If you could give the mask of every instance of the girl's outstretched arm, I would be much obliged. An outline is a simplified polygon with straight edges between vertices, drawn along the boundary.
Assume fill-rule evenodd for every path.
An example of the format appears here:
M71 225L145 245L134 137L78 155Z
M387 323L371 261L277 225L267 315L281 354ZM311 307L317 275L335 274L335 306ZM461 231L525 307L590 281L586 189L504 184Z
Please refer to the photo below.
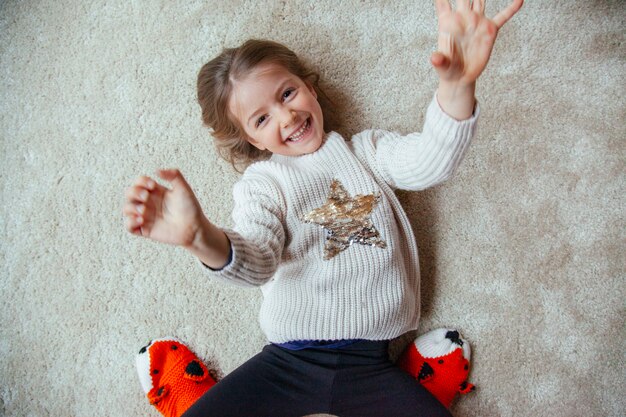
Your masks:
M210 222L205 216L193 191L181 173L176 169L158 170L159 177L171 183L173 188L164 187L152 179L146 176L139 177L131 187L126 190L126 199L123 209L123 214L127 217L126 228L130 233L148 238L160 242L181 246L190 251L207 265L215 269L223 267L228 261L230 246L228 238L224 232Z
M464 120L471 116L475 102L474 94L476 81L487 65L499 30L522 6L524 0L513 0L511 4L501 11L492 19L487 18L484 13L485 9L485 0L473 0L470 5L470 0L457 0L457 9L453 11L448 0L434 0L438 18L438 50L431 55L430 59L440 78L440 82L437 96L439 103L444 111L457 120Z

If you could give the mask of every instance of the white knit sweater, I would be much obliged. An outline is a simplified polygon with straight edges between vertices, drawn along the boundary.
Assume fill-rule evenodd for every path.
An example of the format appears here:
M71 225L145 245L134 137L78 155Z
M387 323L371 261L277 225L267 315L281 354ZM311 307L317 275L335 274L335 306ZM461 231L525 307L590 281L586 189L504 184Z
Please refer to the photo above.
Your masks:
M455 171L467 149L475 130L480 109L477 104L471 119L456 121L441 110L435 95L427 110L423 132L406 135L380 130L367 130L346 141L336 132L327 133L323 145L315 153L294 157L274 155L268 160L251 164L234 187L233 229L224 229L231 242L233 260L219 272L205 269L210 276L243 286L261 286L264 298L260 313L260 325L270 342L279 343L298 340L391 339L417 327L420 313L420 283L418 251L409 220L392 190L422 190L444 181ZM350 195L380 193L381 198L369 217L387 245L383 248L355 243L329 260L323 260L326 231L318 225L304 222L302 216L326 203L333 178L339 180Z

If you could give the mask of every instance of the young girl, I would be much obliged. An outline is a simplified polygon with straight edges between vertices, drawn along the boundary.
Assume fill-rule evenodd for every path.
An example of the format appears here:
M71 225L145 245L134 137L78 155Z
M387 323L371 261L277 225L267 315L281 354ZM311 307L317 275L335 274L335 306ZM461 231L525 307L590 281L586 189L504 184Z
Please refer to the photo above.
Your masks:
M409 222L393 189L422 190L444 181L456 170L471 141L480 109L474 97L475 83L487 64L499 28L518 11L524 0L516 0L490 20L484 14L484 0L459 0L454 11L446 0L435 0L439 23L438 50L430 58L440 78L439 87L428 108L422 133L403 135L381 130L368 130L355 135L348 141L334 131L327 132L316 75L305 68L292 51L274 42L252 40L235 49L227 49L201 69L198 79L198 95L204 121L211 129L219 149L233 165L248 166L234 189L233 229L221 228L211 223L204 215L192 189L177 169L159 170L158 175L173 185L169 190L148 177L140 177L127 192L124 209L129 232L161 242L184 246L201 260L208 276L242 286L260 286L265 297L260 312L260 324L271 345L211 388L186 411L184 416L300 416L312 413L329 413L345 416L449 415L447 410L415 380L388 360L387 341L417 328L420 311L418 253Z

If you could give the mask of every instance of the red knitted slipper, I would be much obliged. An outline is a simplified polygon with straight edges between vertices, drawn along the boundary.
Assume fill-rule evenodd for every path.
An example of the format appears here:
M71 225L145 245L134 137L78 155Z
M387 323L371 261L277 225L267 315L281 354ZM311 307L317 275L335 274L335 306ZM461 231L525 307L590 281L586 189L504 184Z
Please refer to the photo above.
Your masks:
M436 397L444 406L449 407L457 393L465 394L474 390L474 385L467 382L467 378L469 373L471 350L468 342L460 337L459 331L443 328L431 331L419 337L411 344L404 351L397 362L398 366L405 370L420 381L424 387Z
M153 341L141 349L136 358L137 369L142 387L152 405L166 417L179 417L201 396L217 382L210 376L206 367L187 347L175 338L161 338Z

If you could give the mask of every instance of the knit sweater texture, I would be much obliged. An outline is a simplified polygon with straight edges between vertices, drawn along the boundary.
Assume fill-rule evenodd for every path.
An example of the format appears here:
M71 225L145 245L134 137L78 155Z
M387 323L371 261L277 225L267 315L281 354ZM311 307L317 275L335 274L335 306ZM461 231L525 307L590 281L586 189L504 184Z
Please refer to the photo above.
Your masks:
M422 190L443 182L453 174L467 150L475 131L480 109L477 102L472 117L463 121L454 120L441 109L435 95L428 107L422 132L405 135L382 130L367 130L355 135L348 142L336 132L328 133L321 147L313 153L299 156L272 155L269 160L257 162L249 166L234 187L233 228L223 228L231 243L232 261L218 272L204 268L206 273L217 279L244 286L260 286L264 296L259 318L261 327L270 342L279 343L300 340L333 340L352 339L389 340L418 327L420 312L420 277L417 245L407 216L394 193L395 189ZM322 227L302 220L306 214L326 203L333 179L337 179L351 196L379 193L381 197L369 218L387 245L383 248L355 243L329 260L323 260L327 233Z

